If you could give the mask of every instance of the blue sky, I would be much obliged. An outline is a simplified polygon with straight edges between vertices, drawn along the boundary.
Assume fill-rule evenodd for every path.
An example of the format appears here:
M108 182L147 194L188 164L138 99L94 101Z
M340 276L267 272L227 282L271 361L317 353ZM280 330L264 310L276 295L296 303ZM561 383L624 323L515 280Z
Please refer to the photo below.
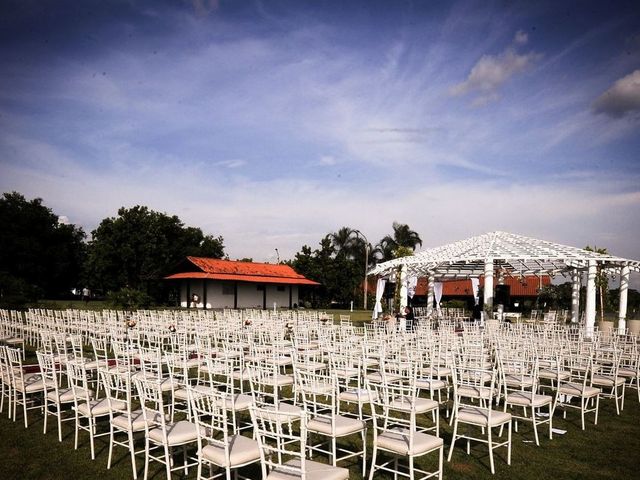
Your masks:
M252 257L257 261L275 261L275 247L288 259L305 244L315 247L322 236L345 225L362 230L373 244L390 231L393 220L411 225L429 247L498 229L577 246L602 245L617 255L640 259L640 10L635 2L449 2L355 1L351 2L257 1L19 1L2 1L0 12L0 189L40 197L59 214L90 231L105 217L115 215L119 207L139 204L180 216L186 223L223 236L230 258Z

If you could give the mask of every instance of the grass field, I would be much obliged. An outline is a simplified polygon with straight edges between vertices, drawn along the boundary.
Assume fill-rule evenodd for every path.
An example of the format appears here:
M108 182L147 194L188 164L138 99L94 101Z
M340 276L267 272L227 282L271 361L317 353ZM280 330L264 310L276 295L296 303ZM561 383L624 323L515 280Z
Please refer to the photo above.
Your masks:
M452 461L444 464L444 479L482 479L537 480L550 478L565 479L617 479L640 478L640 405L635 390L627 391L625 409L619 417L615 413L615 406L611 400L602 400L598 426L593 424L593 416L587 416L587 430L581 431L579 412L570 410L565 421L558 411L554 418L554 427L568 431L563 435L555 435L552 440L542 435L540 448L529 442L534 436L529 424L520 424L520 431L513 435L512 466L506 465L506 452L503 448L496 451L496 475L490 475L486 446L479 444L472 445L471 455L466 455L463 442L457 442ZM25 430L20 412L15 423L6 418L6 407L0 418L0 479L94 479L111 480L132 478L128 451L116 447L114 464L111 470L106 470L108 437L97 439L97 457L95 461L90 460L88 436L84 431L80 435L80 449L73 450L73 422L63 424L63 443L58 443L56 429L50 425L48 434L42 435L43 422L40 412L35 410L29 412L30 427ZM441 436L445 442L445 458L451 441L451 430L441 408ZM151 463L150 478L165 478L162 464ZM417 466L434 467L435 455L429 455L417 461ZM363 478L356 463L349 465L352 479ZM250 478L259 478L260 474L256 467L242 470ZM138 461L138 473L143 475L143 456ZM34 363L35 359L33 352L29 352L27 363ZM187 478L196 478L195 469L191 469ZM377 474L376 478L389 478Z

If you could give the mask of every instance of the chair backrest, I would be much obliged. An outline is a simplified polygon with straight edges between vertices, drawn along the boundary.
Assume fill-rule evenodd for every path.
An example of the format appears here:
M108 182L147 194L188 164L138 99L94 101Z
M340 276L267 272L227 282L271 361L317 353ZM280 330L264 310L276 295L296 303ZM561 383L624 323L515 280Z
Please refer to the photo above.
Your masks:
M198 450L201 451L203 447L208 444L216 445L224 450L225 456L225 464L230 466L229 454L230 456L229 428L233 427L232 421L228 417L228 410L231 406L231 399L224 392L218 392L213 389L206 393L200 390L190 386L187 387L193 420L198 427Z
M38 351L36 353L41 375L45 382L49 387L54 389L56 393L56 398L59 388L58 379L59 369L55 361L55 355Z
M131 418L133 390L132 392L133 382L131 376L131 372L112 369L100 368L99 373L100 379L102 383L109 406L111 420L116 414L125 414L131 428L132 416ZM122 408L120 401L124 402L125 407Z
M67 369L67 377L69 384L72 389L75 404L77 405L84 402L89 403L91 399L92 393L88 385L88 375L84 362L68 361L66 365Z
M306 459L307 417L306 413L296 414L251 406L250 410L255 434L260 447L262 470L262 478L267 478L266 473L277 467L284 477L306 479ZM298 461L284 465L285 461L294 459Z
M136 374L134 380L140 403L140 407L143 413L143 417L145 421L145 430L147 437L150 430L156 427L161 428L163 433L163 442L168 445L167 430L167 426L169 415L168 406L164 401L161 383L158 379L152 378L145 378Z
M408 451L413 451L414 434L417 426L416 401L418 397L414 386L389 383L372 383L367 380L366 385L369 392L369 397L374 429L373 428L374 444L379 434L386 430L392 429L398 429L402 430L409 444Z

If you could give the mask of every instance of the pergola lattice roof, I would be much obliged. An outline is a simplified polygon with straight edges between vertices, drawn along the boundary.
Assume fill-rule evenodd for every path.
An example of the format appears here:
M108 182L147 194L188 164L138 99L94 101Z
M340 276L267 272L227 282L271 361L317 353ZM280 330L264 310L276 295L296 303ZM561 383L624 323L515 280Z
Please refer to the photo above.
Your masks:
M372 269L369 273L382 275L387 274L400 265L407 264L408 275L431 275L450 278L481 276L484 272L485 262L492 261L496 269L501 269L508 275L544 275L569 274L572 269L587 270L589 260L595 261L601 268L614 269L626 266L635 271L640 271L640 261L626 259L606 254L601 254L583 249L504 232L496 231L446 245L429 249L408 257L404 257L381 263Z

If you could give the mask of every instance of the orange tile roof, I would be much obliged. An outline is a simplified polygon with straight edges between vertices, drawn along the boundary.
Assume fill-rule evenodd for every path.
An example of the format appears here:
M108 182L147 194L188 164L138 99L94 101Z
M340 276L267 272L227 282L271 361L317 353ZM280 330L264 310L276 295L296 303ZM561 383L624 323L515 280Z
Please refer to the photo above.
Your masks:
M551 277L542 275L541 279L535 276L526 276L521 279L516 277L505 276L505 285L510 285L510 296L537 296L539 287L541 282L543 286L551 284ZM450 280L443 282L443 296L469 296L473 295L470 279L462 279L460 280ZM419 278L415 294L418 295L427 295L428 283L427 278ZM483 286L483 277L480 277L480 285Z
M164 278L167 279L207 279L265 283L308 285L320 285L319 283L308 279L297 273L291 266L280 264L271 264L235 261L189 256L187 260L193 270L178 272Z

